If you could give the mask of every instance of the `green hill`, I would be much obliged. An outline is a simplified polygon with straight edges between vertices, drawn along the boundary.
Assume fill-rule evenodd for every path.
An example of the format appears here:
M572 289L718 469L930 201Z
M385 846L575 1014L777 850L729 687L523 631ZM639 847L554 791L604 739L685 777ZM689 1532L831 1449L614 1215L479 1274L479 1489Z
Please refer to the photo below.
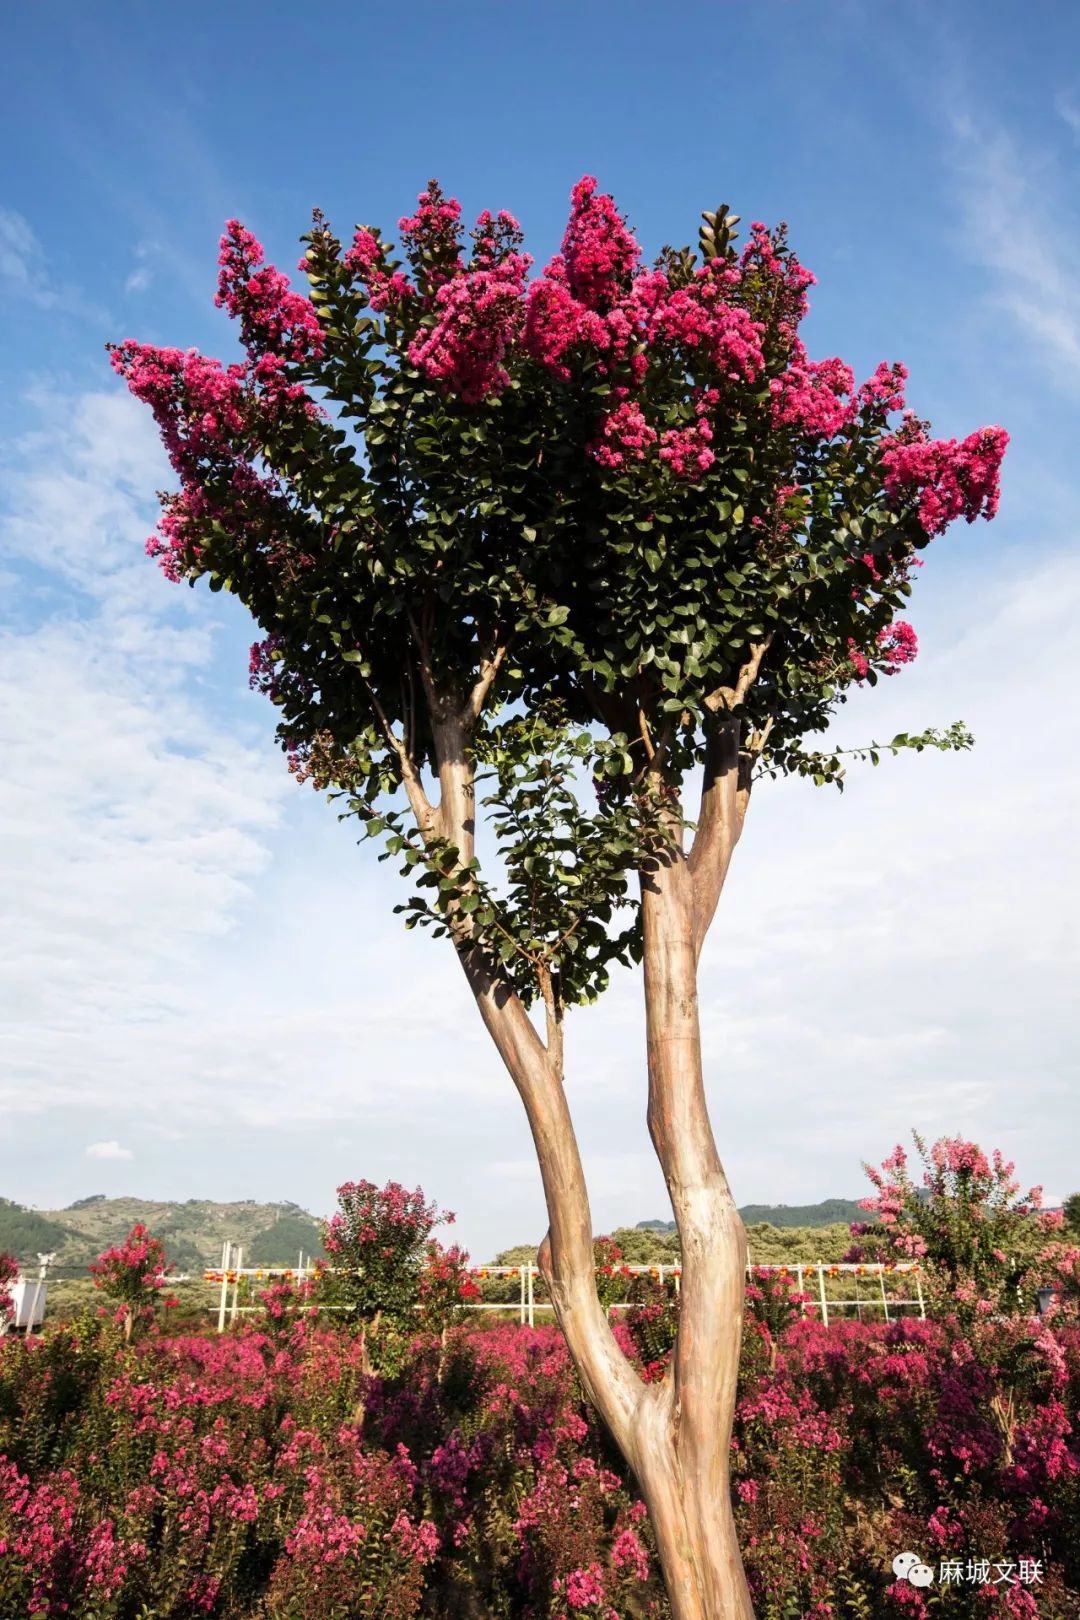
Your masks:
M113 1198L93 1194L57 1211L34 1211L0 1198L0 1252L10 1251L24 1264L34 1263L39 1252L54 1252L56 1268L81 1271L104 1249L122 1240L137 1220L163 1241L167 1255L180 1272L193 1273L220 1264L224 1240L243 1245L245 1262L260 1265L295 1265L300 1249L307 1255L321 1252L318 1220L294 1203L220 1202L197 1200L170 1202L129 1197Z
M855 1200L833 1198L810 1205L800 1206L752 1204L740 1207L739 1213L746 1226L767 1224L777 1228L799 1227L826 1227L842 1223L846 1224L866 1218ZM637 1229L669 1234L675 1231L675 1221L651 1220L639 1223Z
M23 1207L7 1199L0 1198L0 1253L12 1253L23 1265L36 1263L38 1253L59 1253L69 1242L72 1235L66 1226L49 1217Z
M748 1252L751 1262L757 1264L796 1264L822 1260L830 1263L842 1260L852 1242L848 1222L832 1222L826 1225L780 1226L767 1222L747 1223ZM634 1228L615 1229L610 1235L620 1249L625 1262L632 1265L669 1265L678 1261L679 1249L674 1229L667 1231L668 1223L646 1222ZM536 1262L536 1243L530 1243L502 1251L495 1258L494 1264L517 1265Z

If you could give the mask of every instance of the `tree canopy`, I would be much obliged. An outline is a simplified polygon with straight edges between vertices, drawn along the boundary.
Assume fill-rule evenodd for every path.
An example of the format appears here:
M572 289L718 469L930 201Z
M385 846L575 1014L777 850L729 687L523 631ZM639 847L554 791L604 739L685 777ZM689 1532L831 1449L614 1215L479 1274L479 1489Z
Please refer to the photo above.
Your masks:
M763 771L843 783L841 754L809 746L854 686L893 674L916 655L916 634L901 615L922 550L952 519L994 515L1005 432L995 427L943 442L904 406L905 367L885 362L861 385L841 359L810 360L799 333L813 277L789 247L785 230L754 222L741 245L727 206L704 215L696 249L663 247L650 268L613 201L588 176L576 185L562 250L537 277L513 216L484 213L466 238L459 206L432 181L399 227L403 258L375 226L359 226L345 246L317 212L301 260L310 296L299 295L237 220L222 237L218 302L238 323L244 357L233 363L129 340L113 348L113 365L155 413L179 481L149 547L169 576L237 593L261 627L249 675L280 709L279 735L295 774L333 791L417 881L408 919L451 934L524 998L562 1006L597 995L612 963L641 949L628 877L681 817L680 786L695 768L731 774L741 795ZM452 839L425 791L432 772L464 753L477 772L497 857L484 877L472 843L475 807ZM963 726L885 745L966 747Z

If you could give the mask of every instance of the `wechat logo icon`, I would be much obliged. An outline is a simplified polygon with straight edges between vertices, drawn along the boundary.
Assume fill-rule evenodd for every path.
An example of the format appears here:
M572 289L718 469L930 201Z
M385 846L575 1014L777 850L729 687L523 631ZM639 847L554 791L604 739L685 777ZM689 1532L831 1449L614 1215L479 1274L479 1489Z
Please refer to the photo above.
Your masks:
M934 1579L934 1572L932 1567L922 1562L917 1554L905 1551L893 1558L892 1569L898 1580L909 1582L913 1587L924 1588L930 1586Z

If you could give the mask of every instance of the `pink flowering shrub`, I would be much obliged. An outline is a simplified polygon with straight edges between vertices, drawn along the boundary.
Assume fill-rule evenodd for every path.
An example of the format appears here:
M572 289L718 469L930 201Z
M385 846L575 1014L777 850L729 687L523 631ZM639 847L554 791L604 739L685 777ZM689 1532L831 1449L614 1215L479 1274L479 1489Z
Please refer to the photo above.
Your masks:
M1080 1316L1080 1246L1073 1242L1055 1242L1047 1245L1039 1251L1033 1264L1022 1280L1021 1290L1025 1298L1034 1298L1039 1289L1051 1289L1052 1294L1046 1315L1065 1316L1074 1320Z
M173 1266L166 1261L164 1246L141 1222L136 1222L123 1242L102 1252L89 1268L95 1284L114 1305L112 1320L123 1329L125 1340L130 1340L136 1329L144 1327L153 1321L157 1299Z
M766 1343L774 1347L789 1324L803 1317L805 1305L813 1301L813 1296L797 1289L797 1275L783 1268L773 1271L753 1266L745 1290L746 1307L749 1317L763 1329Z
M583 1398L558 1330L496 1323L412 1337L394 1374L366 1375L359 1339L328 1318L298 1317L268 1333L251 1323L223 1336L148 1336L129 1349L93 1319L0 1346L0 1613L108 1620L268 1617L272 1620L356 1620L374 1614L432 1620L460 1614L602 1620L666 1615L647 1514L624 1467ZM752 1317L747 1326L732 1454L733 1495L759 1620L909 1614L911 1597L890 1571L896 1550L912 1547L931 1565L955 1556L1038 1562L1041 1584L1018 1592L1039 1606L1025 1611L986 1585L936 1586L933 1613L962 1620L997 1614L1076 1615L1080 1606L1080 1547L1073 1532L1080 1508L1080 1328L1071 1320L830 1324L797 1318L772 1336ZM617 1322L619 1341L640 1357L629 1323Z
M482 1292L468 1270L469 1254L457 1245L445 1247L436 1239L428 1238L417 1289L418 1325L431 1332L440 1332L453 1324L464 1320L463 1306L478 1300Z
M1034 1187L1021 1197L1013 1166L997 1149L988 1157L977 1145L959 1138L941 1138L928 1149L917 1132L913 1138L924 1168L920 1184L911 1178L906 1151L899 1144L879 1169L864 1165L875 1192L859 1202L872 1219L851 1226L857 1241L847 1257L852 1260L889 1258L925 1261L928 1289L936 1311L955 1312L965 1320L1000 1312L1032 1311L1034 1302L1027 1273L1036 1251L1060 1222L1060 1215L1042 1209L1042 1188Z
M13 1308L13 1299L10 1289L19 1274L19 1265L12 1254L0 1252L0 1327Z
M627 1299L634 1275L624 1261L621 1247L609 1236L601 1236L594 1239L593 1249L597 1291L601 1304L606 1308Z
M360 1328L371 1369L377 1364L383 1369L402 1354L407 1337L421 1328L438 1331L460 1317L462 1305L480 1295L468 1272L469 1255L456 1245L446 1249L431 1235L435 1226L455 1220L452 1212L439 1212L419 1188L411 1192L393 1181L381 1189L367 1181L343 1184L337 1191L339 1208L323 1229L323 1245L330 1261L318 1270L312 1296L316 1302Z

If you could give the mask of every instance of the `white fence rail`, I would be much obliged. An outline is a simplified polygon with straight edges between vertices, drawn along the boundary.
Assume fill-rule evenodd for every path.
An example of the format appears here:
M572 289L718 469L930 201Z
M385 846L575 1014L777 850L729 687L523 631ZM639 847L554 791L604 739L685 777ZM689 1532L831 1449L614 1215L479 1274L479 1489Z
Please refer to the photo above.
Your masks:
M887 1323L908 1309L924 1320L926 1315L919 1262L837 1263L820 1261L795 1263L746 1264L748 1281L761 1274L776 1275L794 1282L798 1292L804 1296L801 1308L804 1317L818 1311L824 1325L828 1325L830 1313L854 1309L861 1320L862 1310L882 1310ZM225 1242L220 1268L204 1272L204 1280L220 1284L216 1330L223 1332L227 1323L235 1323L241 1314L261 1312L263 1306L240 1304L242 1282L304 1281L314 1277L316 1268L300 1255L296 1268L243 1266L243 1247ZM502 1276L520 1279L520 1296L515 1302L481 1302L464 1306L467 1310L516 1312L520 1323L534 1326L536 1310L553 1310L551 1303L535 1297L535 1279L541 1274L536 1264L473 1266L468 1274L477 1279ZM635 1275L650 1275L661 1283L670 1278L677 1294L680 1286L681 1266L677 1264L636 1264L619 1267ZM911 1276L915 1285L915 1298L889 1298L885 1279L894 1276ZM852 1277L855 1291L852 1298L829 1298L827 1279ZM870 1295L859 1293L859 1279L865 1279L871 1287ZM618 1310L631 1308L631 1302L621 1300L609 1308ZM811 1292L808 1282L816 1285Z

